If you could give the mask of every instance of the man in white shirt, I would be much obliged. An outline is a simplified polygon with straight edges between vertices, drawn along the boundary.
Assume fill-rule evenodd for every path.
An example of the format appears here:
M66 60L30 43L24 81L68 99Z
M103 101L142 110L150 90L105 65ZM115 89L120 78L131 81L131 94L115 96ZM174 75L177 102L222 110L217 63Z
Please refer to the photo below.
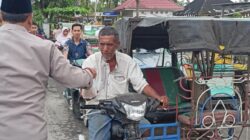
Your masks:
M90 56L85 60L83 64L83 68L88 67L94 67L97 71L97 76L93 82L92 95L92 99L86 104L98 104L99 100L108 99L115 97L122 94L126 94L129 92L128 89L129 83L131 83L134 89L139 93L144 93L145 95L153 97L157 99L162 102L165 107L168 103L168 98L165 96L159 96L156 92L147 82L143 77L143 74L140 68L133 59L129 56L123 53L117 51L119 44L119 37L117 31L112 27L107 26L100 30L99 35L99 48L100 52L98 52ZM88 120L89 140L110 140L111 119L109 115L103 114L94 114L88 116ZM95 112L97 110L92 110L91 113Z

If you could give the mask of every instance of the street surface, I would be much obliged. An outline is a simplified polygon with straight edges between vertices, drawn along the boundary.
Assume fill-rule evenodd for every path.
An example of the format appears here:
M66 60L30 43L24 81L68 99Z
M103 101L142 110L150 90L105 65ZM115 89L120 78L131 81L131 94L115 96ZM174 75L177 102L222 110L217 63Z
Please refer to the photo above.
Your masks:
M48 91L46 96L46 114L47 122L48 136L48 140L88 140L85 138L86 139L80 138L87 135L87 130L85 126L84 128L83 121L74 118L74 117L71 110L70 110L68 105L62 93L64 89L62 86L58 86L54 81L50 79L48 87Z

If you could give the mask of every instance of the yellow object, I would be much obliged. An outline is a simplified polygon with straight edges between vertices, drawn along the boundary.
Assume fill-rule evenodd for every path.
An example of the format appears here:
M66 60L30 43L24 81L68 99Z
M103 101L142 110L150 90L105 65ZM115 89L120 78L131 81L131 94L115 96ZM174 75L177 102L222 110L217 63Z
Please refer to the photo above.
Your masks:
M232 62L233 58L232 60L232 55L225 55L223 56L217 53L215 53L215 59L214 57L215 64L232 64L233 60ZM219 47L220 50L224 50L225 48L225 46L221 45Z
M187 77L193 77L193 74L192 69L193 69L191 65L189 64L184 64L182 65L185 71Z
M215 64L232 64L234 69L241 70L245 70L247 69L247 65L245 64L233 64L233 61L233 59L232 55L224 55L223 58L220 54L216 53L215 54L215 59L214 57ZM224 50L225 48L225 46L220 45L219 48L220 50Z
M215 55L214 62L215 60L215 64L232 64L233 60L232 62L233 58L232 60L232 55L228 55L222 56L220 54L216 53Z
M233 64L234 69L241 70L247 70L247 65L245 64Z
M225 48L225 46L220 45L219 48L220 50L224 50Z

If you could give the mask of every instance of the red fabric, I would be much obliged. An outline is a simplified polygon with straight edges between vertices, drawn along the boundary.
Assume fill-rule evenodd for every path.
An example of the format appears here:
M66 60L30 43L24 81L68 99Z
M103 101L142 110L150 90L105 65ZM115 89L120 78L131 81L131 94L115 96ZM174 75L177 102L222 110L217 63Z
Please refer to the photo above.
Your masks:
M174 11L179 11L184 9L184 7L180 6L171 0L140 0L139 4L139 8L142 9L158 9ZM117 11L125 9L136 9L136 0L126 0L126 1L114 9L115 10Z
M160 75L160 71L159 71L156 69L147 69L144 71L144 75L146 76L147 81L151 87L153 87L157 92L160 96L165 96L165 92L162 81Z

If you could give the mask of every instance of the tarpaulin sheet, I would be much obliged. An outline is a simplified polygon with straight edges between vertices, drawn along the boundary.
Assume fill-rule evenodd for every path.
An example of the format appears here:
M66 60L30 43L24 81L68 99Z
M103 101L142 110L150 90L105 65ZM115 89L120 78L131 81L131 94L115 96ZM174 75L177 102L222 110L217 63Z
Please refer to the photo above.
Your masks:
M170 45L169 47L172 52L185 51L198 51L202 50L219 51L218 48L218 43L213 29L213 25L211 20L170 20L169 23L169 31L168 29Z
M243 54L250 54L250 41L249 37L250 33L250 19L232 18L216 18L198 17L194 18L184 17L158 17L154 18L142 18L138 20L130 19L123 19L123 21L118 22L117 28L121 37L120 39L122 48L130 52L132 48L137 48L156 49L161 47L169 49L171 52L194 51L199 51L206 50L211 51L220 52L219 45L225 46L225 50L221 51L222 53Z

